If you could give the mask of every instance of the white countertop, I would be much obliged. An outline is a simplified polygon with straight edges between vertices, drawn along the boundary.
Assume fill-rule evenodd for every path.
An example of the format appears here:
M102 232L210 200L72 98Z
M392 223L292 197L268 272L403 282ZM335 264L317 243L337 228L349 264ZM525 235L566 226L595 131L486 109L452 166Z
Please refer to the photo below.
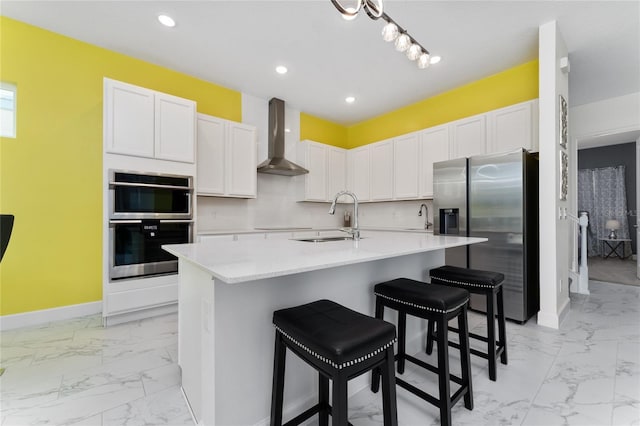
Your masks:
M198 231L198 236L217 235L227 235L267 233L292 232L305 232L309 231L314 232L338 231L338 227L267 227L247 229L219 229ZM388 227L362 226L359 229L364 230L398 232L433 233L433 229L426 230L422 228L413 227Z
M240 241L209 241L201 243L172 245L163 245L164 249L178 257L186 260L209 272L212 276L228 283L238 283L365 262L437 250L487 241L485 238L475 238L435 235L429 233L393 232L368 236L365 229L360 241L306 242L285 239ZM346 235L339 232L335 235Z

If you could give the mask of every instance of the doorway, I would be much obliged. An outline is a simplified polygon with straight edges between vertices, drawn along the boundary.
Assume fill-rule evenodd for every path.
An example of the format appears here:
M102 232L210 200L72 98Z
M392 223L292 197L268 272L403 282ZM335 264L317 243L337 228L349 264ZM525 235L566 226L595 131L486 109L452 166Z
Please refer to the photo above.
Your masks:
M637 195L640 189L637 184L638 180L638 167L636 142L632 140L626 142L594 147L585 147L578 150L578 211L587 211L589 215L587 262L589 273L589 279L593 280L640 286L637 258L638 248L638 224Z

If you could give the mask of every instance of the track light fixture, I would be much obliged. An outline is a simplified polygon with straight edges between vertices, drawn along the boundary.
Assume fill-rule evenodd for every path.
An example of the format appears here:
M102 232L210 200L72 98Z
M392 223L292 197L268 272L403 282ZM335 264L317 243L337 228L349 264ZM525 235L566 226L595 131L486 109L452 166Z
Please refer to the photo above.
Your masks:
M421 45L401 27L388 15L383 10L383 5L382 0L354 0L350 1L342 0L331 0L332 3L347 21L355 18L360 10L364 9L367 14L371 19L375 20L382 18L386 23L382 30L382 37L384 41L390 42L394 41L396 50L400 52L405 52L408 58L412 61L416 61L418 68L423 69L427 68L431 63L438 62L433 59L440 57L431 58L429 51Z

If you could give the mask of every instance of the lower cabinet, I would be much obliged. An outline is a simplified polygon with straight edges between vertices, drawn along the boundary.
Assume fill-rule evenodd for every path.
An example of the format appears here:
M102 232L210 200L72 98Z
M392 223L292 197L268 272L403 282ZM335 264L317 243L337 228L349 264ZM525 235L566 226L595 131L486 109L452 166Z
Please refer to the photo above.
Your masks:
M177 309L178 293L178 274L136 279L112 281L104 285L103 306L103 321L106 326L112 325L133 320L166 313L173 312Z

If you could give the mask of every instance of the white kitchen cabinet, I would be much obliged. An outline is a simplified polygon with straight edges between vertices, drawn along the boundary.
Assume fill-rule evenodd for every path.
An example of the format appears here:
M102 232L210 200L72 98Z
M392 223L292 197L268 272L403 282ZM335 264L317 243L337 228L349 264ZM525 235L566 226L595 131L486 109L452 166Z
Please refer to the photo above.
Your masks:
M247 233L237 234L236 236L236 240L241 241L263 240L265 240L266 236L264 232L260 233Z
M346 184L347 180L346 176L347 164L347 153L345 149L329 146L327 149L327 192L328 200L332 200L333 198L338 192L346 189Z
M371 201L377 201L392 200L393 196L393 182L394 174L393 170L394 162L393 152L394 154L393 139L378 142L370 145L370 181Z
M519 148L523 148L530 151L538 151L538 139L537 135L538 123L538 102L536 100L521 103L492 111L487 114L488 142L488 151L492 153L505 152L512 151Z
M486 113L455 121L450 124L450 130L452 134L450 158L455 159L455 158L468 157L478 155L486 154L486 142L487 138L486 131Z
M198 114L197 125L198 154L197 159L197 194L202 195L241 198L255 198L257 193L257 133L255 127L203 114Z
M348 181L347 188L355 193L359 201L369 201L371 197L370 184L370 148L368 144L362 147L352 149L348 151L348 165L347 169Z
M298 199L302 201L318 201L323 202L332 201L336 193L341 190L346 188L346 150L332 146L308 140L304 140L298 146L298 163L307 169L309 173L298 177L299 180Z
M394 176L393 180L394 186L393 199L414 199L418 198L419 192L420 146L420 135L417 131L394 139L393 144L393 172Z
M426 129L421 132L420 143L420 170L419 187L420 197L425 198L433 198L433 164L437 162L444 161L449 159L449 127L447 124Z
M195 159L195 128L196 106L195 102L166 94L155 92L155 150L154 154L155 158L174 161L193 163Z
M195 154L195 124L196 102L129 84L105 78L104 83L104 137L105 151L111 153L181 162L193 163Z
M228 167L227 178L227 195L237 197L255 198L257 195L257 135L256 128L252 126L235 122L228 122L227 131L226 159Z

